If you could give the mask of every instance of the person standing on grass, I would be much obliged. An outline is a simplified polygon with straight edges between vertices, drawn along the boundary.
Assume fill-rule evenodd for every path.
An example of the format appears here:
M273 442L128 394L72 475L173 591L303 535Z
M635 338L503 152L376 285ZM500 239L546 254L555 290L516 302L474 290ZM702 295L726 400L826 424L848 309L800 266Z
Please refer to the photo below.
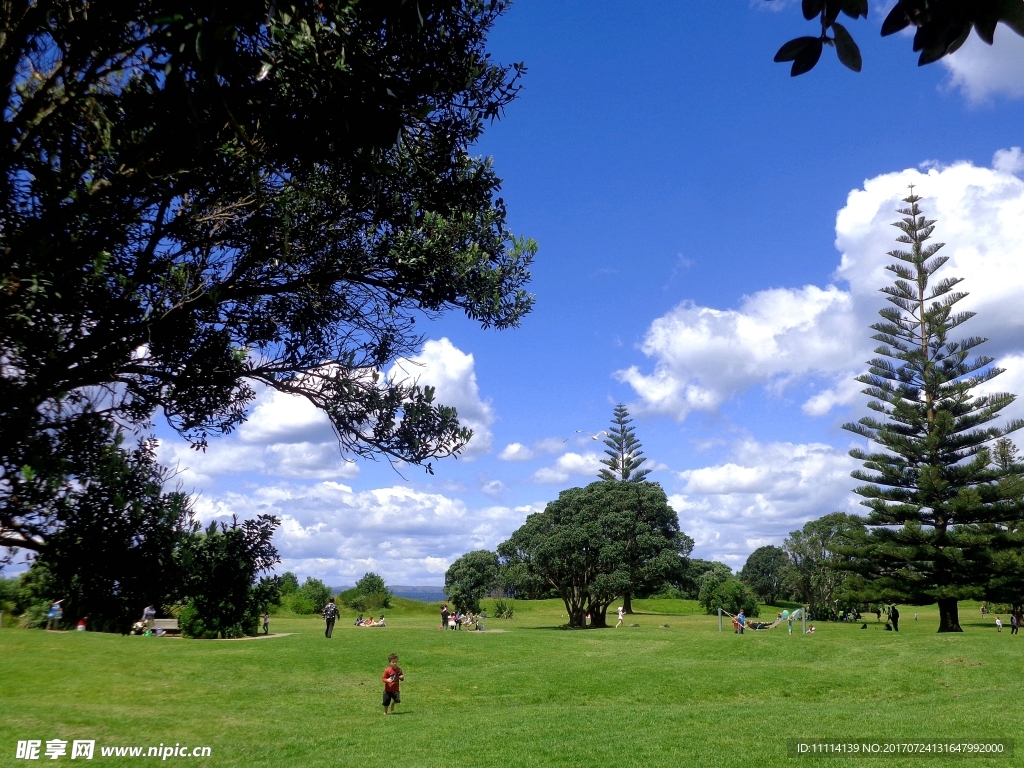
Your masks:
M1019 626L1020 623L1018 615L1014 613L1015 614L1011 614L1010 622L1011 628L1010 634L1013 635L1018 634Z
M890 612L890 620L892 624L894 631L899 632L898 623L900 614L896 606L892 605Z
M995 622L997 630L997 632L1001 632L1002 628L1002 624L1001 617L997 616Z
M268 612L265 612L262 617L263 626L264 634L269 634L269 626L270 616Z
M739 634L744 634L744 630L746 623L746 619L744 611L741 609L737 617L738 630Z
M390 713L394 713L395 704L400 703L400 681L404 680L404 675L401 669L398 665L399 658L397 654L391 654L388 658L388 665L383 674L382 679L384 683L383 706L383 714L388 716L390 704Z
M326 623L325 637L330 639L332 635L334 625L338 615L338 610L335 602L335 598L331 597L328 603L323 610L322 615Z
M614 627L617 628L622 625L624 617L624 609L621 605L617 610L618 618L617 624Z
M447 604L444 604L441 609L441 629L445 631L448 627L448 623L449 611Z

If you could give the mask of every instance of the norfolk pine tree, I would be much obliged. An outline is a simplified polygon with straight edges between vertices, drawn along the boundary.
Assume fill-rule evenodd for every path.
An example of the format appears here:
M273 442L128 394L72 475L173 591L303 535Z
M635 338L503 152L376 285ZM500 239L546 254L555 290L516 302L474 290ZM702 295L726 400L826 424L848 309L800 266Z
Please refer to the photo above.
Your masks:
M971 392L1003 371L986 356L970 358L968 354L986 340L975 336L953 341L948 334L975 315L952 310L967 294L953 290L962 279L948 277L931 284L931 279L948 259L937 255L943 244L925 245L932 235L935 221L925 220L912 187L900 220L894 224L903 233L896 239L911 249L888 252L897 261L886 268L896 276L893 285L882 289L891 305L879 311L883 321L874 325L877 357L870 362L869 373L858 378L873 401L868 406L881 415L843 426L880 447L878 451L852 450L850 455L864 462L865 469L852 474L867 484L855 489L871 512L865 520L869 528L835 551L854 557L851 568L864 576L875 599L922 604L939 603L941 632L959 632L957 600L981 597L993 574L993 549L1020 546L1002 533L1024 519L1024 505L1010 497L1010 487L1003 480L1012 472L993 463L987 445L1024 425L1014 420L1001 428L990 423L1016 398L1008 393L976 395Z
M647 460L643 457L642 446L635 436L634 430L629 425L632 421L624 404L619 404L614 408L612 425L609 434L603 443L608 447L605 451L609 458L600 460L609 469L601 469L598 474L601 479L612 481L642 481L650 473L650 469L638 469Z

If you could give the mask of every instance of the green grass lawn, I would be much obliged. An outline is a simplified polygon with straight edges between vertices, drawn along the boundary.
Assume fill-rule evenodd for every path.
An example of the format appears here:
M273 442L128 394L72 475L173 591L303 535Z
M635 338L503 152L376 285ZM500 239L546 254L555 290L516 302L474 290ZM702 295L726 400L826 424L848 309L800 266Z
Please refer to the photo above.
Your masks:
M972 604L961 605L963 635L937 635L937 610L904 608L899 633L884 632L872 615L866 631L853 624L818 623L815 636L787 635L784 628L738 636L687 601L637 601L636 629L561 630L563 608L556 600L519 604L516 620L489 620L487 633L438 631L437 607L401 600L385 629L354 628L345 615L330 642L323 637L322 622L315 617L274 617L271 629L291 636L255 641L205 641L0 629L0 765L37 764L13 759L18 739L96 739L95 763L122 763L128 758L100 757L98 746L180 744L211 746L211 758L168 758L166 762L216 766L365 766L704 765L787 765L786 738L969 739L1013 738L1024 735L1024 712L1019 704L1024 638L996 632L990 616L983 622ZM398 652L406 675L398 717L382 717L380 678L390 652ZM927 765L962 763L964 758L927 758ZM1024 762L1015 759L968 759L971 764ZM919 765L921 757L869 762ZM835 759L801 761L835 765ZM868 761L844 759L846 766Z

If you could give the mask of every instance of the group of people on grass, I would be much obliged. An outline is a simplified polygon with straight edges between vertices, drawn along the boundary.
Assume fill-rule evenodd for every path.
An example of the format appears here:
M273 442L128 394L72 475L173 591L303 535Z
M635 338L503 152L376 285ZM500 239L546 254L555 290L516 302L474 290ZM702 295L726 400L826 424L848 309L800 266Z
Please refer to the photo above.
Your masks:
M355 622L354 626L365 627L386 627L385 616L382 614L377 621L374 621L372 614L364 619L363 615L360 613Z
M444 604L441 609L441 622L440 629L460 630L463 626L472 627L483 632L484 627L480 620L487 618L486 614L482 613L474 614L471 611L464 613L457 610L450 611L447 604Z

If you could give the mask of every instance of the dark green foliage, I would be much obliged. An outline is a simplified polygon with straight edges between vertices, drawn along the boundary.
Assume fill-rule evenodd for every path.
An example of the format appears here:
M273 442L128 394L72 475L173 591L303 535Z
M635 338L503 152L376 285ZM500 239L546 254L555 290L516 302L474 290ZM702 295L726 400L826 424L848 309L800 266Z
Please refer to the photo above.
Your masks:
M497 598L494 603L493 618L510 619L515 619L515 605L514 601L503 598Z
M851 455L863 461L865 469L852 474L866 484L856 489L871 511L866 520L871 527L838 553L855 557L852 568L867 581L874 598L885 602L939 603L941 631L959 631L957 600L982 597L994 570L994 552L1019 550L1021 542L1010 534L1024 519L1024 510L1011 479L1017 467L993 464L989 444L1024 425L1016 420L1001 428L992 424L1002 410L1015 400L1010 393L972 394L973 390L1003 372L987 357L969 358L970 352L986 340L974 336L954 341L949 334L975 313L952 311L965 294L954 290L960 278L931 279L948 259L937 255L943 244L926 245L935 227L918 208L919 197L911 192L895 226L902 231L897 241L910 246L910 251L893 250L888 254L897 261L886 268L897 278L884 291L891 306L880 311L883 321L872 326L880 346L867 374L859 377L879 418L867 417L844 428L870 440L876 451L852 450Z
M189 600L179 619L184 634L198 638L235 637L256 633L257 618L280 593L277 579L268 577L257 583L257 575L270 569L280 560L272 543L273 534L280 522L278 518L261 514L256 518L240 522L236 519L230 524L212 522L205 531L197 531L188 536L179 548L176 558L184 577L184 591Z
M640 482L650 473L650 469L639 469L646 460L641 450L642 446L635 436L635 430L628 425L632 422L625 406L619 403L614 409L612 423L608 438L603 441L607 447L604 453L609 457L600 461L608 468L599 470L599 478L610 481L629 481Z
M917 29L913 42L913 51L920 51L919 66L931 63L956 51L966 40L973 27L981 39L991 46L997 24L1001 22L1020 35L1024 35L1024 0L898 0L882 24L881 33L885 37L913 25ZM790 74L795 76L811 70L820 57L823 45L835 46L840 63L855 71L861 71L861 54L850 33L836 21L840 12L854 19L868 16L868 0L803 0L804 18L820 23L821 35L816 37L800 37L785 43L775 56L775 62L794 61Z
M284 573L281 577L280 592L282 597L286 597L296 592L299 588L299 582L297 576L293 573L289 571Z
M308 577L296 594L295 605L301 600L308 609L300 611L293 608L297 613L320 614L331 598L331 589L321 580L312 577Z
M677 517L659 484L647 482L600 482L564 491L541 512L529 516L523 526L497 548L505 566L519 568L547 584L564 602L571 626L584 628L586 614L591 613L593 627L606 626L606 610L614 598L629 591L638 572L660 586L673 574L682 571L682 552L687 551L686 538L679 530Z
M716 561L709 561L693 558L688 558L686 563L686 567L680 575L677 580L670 582L673 588L677 589L684 598L693 599L698 599L701 577L712 569L721 575L722 580L732 575L731 569L723 563Z
M724 611L733 615L737 615L741 609L749 617L755 617L759 615L759 609L755 594L748 586L738 579L730 575L724 577L721 570L713 569L705 572L700 581L698 601L708 614L715 614L720 608Z
M432 388L375 374L420 347L416 320L458 310L485 327L515 327L534 301L525 290L536 245L510 234L491 161L469 155L484 129L515 97L522 68L497 66L486 51L486 35L506 3L445 0L358 2L354 0L301 0L285 5L267 0L131 0L127 2L59 0L6 5L0 17L0 56L6 75L0 177L0 466L0 546L39 549L51 529L48 511L78 481L74 456L96 444L94 420L146 429L157 412L197 447L239 425L259 385L304 397L328 414L346 453L421 463L460 452L471 435L453 409L435 401Z
M850 562L850 557L836 553L836 548L849 543L852 536L863 534L864 523L857 517L837 511L806 523L801 530L793 531L782 545L789 562L784 579L784 588L796 600L809 607L810 613L817 618L831 615L841 603L845 604L849 601L852 573L842 568Z
M469 611L476 613L480 611L480 599L497 587L499 579L499 562L497 553L486 550L478 550L467 553L456 560L446 571L444 590L457 610L462 613Z
M77 470L79 485L63 494L53 514L54 527L31 569L47 576L32 587L40 599L64 599L64 620L70 624L87 615L90 630L126 632L148 604L161 610L178 599L184 584L173 554L194 526L186 495L163 492L168 473L155 462L153 441L144 441L132 450L123 449L120 431L92 451L82 452Z
M766 604L774 605L777 597L781 594L786 573L789 563L789 559L782 548L774 546L763 546L751 553L739 575L740 580L747 584Z
M384 608L390 608L392 595L382 577L373 572L367 572L363 577L359 579L353 589L342 592L340 596L342 602L355 610L362 611L373 611Z

